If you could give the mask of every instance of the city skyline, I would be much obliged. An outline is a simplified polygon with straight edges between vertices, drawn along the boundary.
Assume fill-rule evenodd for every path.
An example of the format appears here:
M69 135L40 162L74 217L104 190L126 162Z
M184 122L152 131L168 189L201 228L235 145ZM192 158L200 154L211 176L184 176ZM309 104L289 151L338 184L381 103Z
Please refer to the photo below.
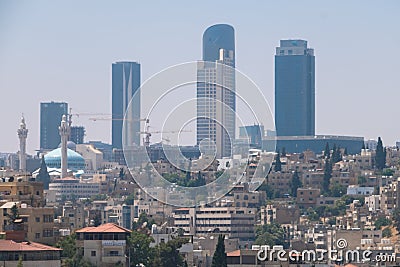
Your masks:
M395 73L399 66L399 55L392 52L388 58L372 51L383 44L386 51L395 51L399 38L396 27L398 20L395 12L400 4L396 2L387 2L383 5L356 1L345 5L313 4L308 9L298 4L293 4L286 11L291 20L283 21L277 26L272 23L280 18L271 11L277 8L277 3L263 3L257 7L232 7L232 14L211 14L204 16L204 7L197 7L201 16L194 12L195 8L176 5L167 6L173 14L183 16L166 19L163 25L145 18L151 9L149 5L128 4L125 9L118 6L108 7L102 3L95 5L86 2L78 8L73 4L56 5L48 2L20 5L9 2L2 2L0 25L2 31L0 56L3 60L0 64L0 86L2 93L8 97L6 103L2 103L1 112L5 115L0 152L16 152L18 148L18 138L15 132L21 113L25 113L26 123L30 131L27 141L27 152L31 154L34 150L39 148L39 102L54 101L68 102L74 113L111 113L111 63L120 60L133 60L142 63L144 81L153 74L171 65L200 58L201 34L208 26L222 22L232 25L236 29L237 68L247 74L258 84L272 106L274 102L273 91L274 86L273 63L274 51L281 39L305 39L316 51L316 132L322 134L338 134L363 136L367 139L381 137L386 145L393 145L398 139L399 126L394 124L388 114L398 114L395 103L391 104L390 100L399 98L396 94ZM73 118L73 125L84 125L87 133L86 140L96 140L111 141L110 122L91 122L87 117ZM115 11L121 11L124 18L133 8L143 11L127 25L116 27L122 23L103 19ZM87 21L87 11L91 8L98 15ZM24 61L24 79L20 79L19 69ZM171 18L161 12L163 3L159 11L155 11L161 18ZM238 12L246 12L251 8L252 15L238 16ZM127 42L115 43L122 33ZM127 37L125 33L129 29L135 37ZM69 20L71 12L74 12L74 21ZM184 21L200 21L185 25ZM219 2L218 7L227 5ZM94 98L96 105L90 105ZM27 93L22 99L21 92ZM380 103L386 108L379 109ZM306 11L301 16L299 10ZM160 46L162 39L167 41ZM359 114L356 120L353 114Z

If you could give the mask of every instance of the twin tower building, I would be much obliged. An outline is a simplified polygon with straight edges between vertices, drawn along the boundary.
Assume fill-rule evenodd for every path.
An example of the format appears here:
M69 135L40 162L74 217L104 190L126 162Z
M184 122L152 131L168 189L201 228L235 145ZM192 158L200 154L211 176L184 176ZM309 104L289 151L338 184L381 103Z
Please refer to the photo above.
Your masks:
M207 28L203 35L203 42L202 61L198 63L197 76L197 122L196 137L197 145L212 144L216 149L216 158L229 157L232 153L232 142L236 137L235 115L236 107L235 84L235 35L233 26L223 24L218 24ZM313 50L307 47L307 41L301 40L282 40L276 49L275 62L275 116L276 132L278 136L313 136L315 132L315 60ZM112 65L112 142L113 148L122 149L122 132L124 114L132 97L140 86L140 64L136 62L117 62ZM131 129L126 129L134 133L133 142L140 145L140 96L132 104L132 114L126 114L133 118Z

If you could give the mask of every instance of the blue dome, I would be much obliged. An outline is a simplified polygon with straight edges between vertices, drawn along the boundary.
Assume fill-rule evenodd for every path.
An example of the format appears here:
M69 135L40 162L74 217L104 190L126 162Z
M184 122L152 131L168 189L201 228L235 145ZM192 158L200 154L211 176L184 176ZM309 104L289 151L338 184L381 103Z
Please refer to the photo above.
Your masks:
M84 170L85 168L85 161L83 157L78 153L70 149L67 149L67 162L68 166L67 168L73 170L71 171ZM47 167L52 168L61 168L61 148L58 148L48 153L44 156L45 164L46 162Z
M75 151L76 151L76 145L75 143L71 141L67 141L67 148L72 150ZM58 147L59 148L61 148L61 142Z

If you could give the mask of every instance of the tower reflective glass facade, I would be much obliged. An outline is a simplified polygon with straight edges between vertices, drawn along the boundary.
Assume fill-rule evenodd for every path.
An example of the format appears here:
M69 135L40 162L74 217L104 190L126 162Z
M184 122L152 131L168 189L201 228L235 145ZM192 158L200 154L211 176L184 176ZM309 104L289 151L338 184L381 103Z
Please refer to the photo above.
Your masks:
M211 142L215 144L217 158L232 156L232 142L235 138L235 112L236 108L235 91L235 75L234 71L235 63L235 47L234 30L232 26L224 24L210 26L203 34L203 62L198 62L197 79L197 144L204 148ZM204 140L209 141L204 144Z
M133 96L140 86L140 79L141 75L140 70L140 64L136 62L117 62L112 65L112 148L122 149L122 139L123 123L125 122L126 126L125 129L131 133L125 135L131 139L127 140L127 144L131 145L135 144L140 146L140 96L134 98L134 102L131 104L129 112L126 113L126 118L124 115Z
M54 149L58 147L61 141L61 137L60 137L58 128L60 124L63 115L68 115L68 104L64 102L45 102L40 104L40 149Z
M303 40L280 40L280 47L276 47L275 64L275 120L277 136L310 136L315 135L315 63L314 50L307 47L307 41Z

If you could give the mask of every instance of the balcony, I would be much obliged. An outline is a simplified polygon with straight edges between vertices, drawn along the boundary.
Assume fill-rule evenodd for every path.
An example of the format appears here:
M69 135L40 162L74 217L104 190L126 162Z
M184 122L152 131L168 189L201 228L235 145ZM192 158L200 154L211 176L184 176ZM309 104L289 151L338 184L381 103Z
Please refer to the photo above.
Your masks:
M118 256L112 255L108 255L110 256L105 255L101 258L101 262L103 263L116 264L118 262L126 262L126 258L125 255L116 255Z

